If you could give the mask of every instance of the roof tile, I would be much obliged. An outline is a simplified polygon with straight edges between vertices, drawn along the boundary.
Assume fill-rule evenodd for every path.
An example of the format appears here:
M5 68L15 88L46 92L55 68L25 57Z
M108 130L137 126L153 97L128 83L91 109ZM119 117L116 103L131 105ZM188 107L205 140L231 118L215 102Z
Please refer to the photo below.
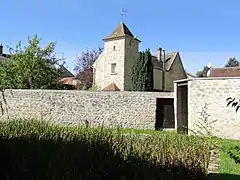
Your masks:
M211 77L240 77L240 67L226 67L224 68L215 68L211 69L210 76Z
M134 36L128 28L124 23L120 23L117 27L112 33L112 34L103 39L105 40L119 37L123 37L127 36L134 37Z

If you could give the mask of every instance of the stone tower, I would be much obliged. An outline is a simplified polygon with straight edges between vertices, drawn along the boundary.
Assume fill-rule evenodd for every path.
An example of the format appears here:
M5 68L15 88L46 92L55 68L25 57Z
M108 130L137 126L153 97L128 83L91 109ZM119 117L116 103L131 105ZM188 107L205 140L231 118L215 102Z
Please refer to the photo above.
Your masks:
M112 34L108 36L103 39L104 43L104 48L103 52L96 61L93 66L94 70L94 84L102 89L114 82L118 88L122 91L126 91L131 90L132 86L131 73L132 66L135 60L137 59L140 40L137 39L130 31L124 23L120 23L117 27L112 33Z

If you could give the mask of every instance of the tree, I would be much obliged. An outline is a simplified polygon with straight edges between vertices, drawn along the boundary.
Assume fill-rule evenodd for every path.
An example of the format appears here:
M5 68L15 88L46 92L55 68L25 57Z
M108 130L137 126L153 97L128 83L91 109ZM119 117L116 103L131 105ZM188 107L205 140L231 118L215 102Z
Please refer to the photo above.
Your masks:
M132 77L133 91L152 91L153 89L153 70L152 57L149 49L148 49L144 52L140 52L139 55L138 59L135 62L132 68Z
M132 67L132 90L135 91L141 91L141 84L143 83L142 80L142 74L141 72L144 59L144 54L143 52L139 52L139 55Z
M145 52L145 56L144 75L145 83L144 83L145 85L144 90L147 91L152 91L153 89L153 71L152 56L149 49L148 48Z
M209 69L207 66L204 66L203 70L202 71L198 71L196 74L197 77L207 77L207 73Z
M230 57L226 65L224 66L227 67L239 67L240 65L239 61L234 57L231 58Z
M103 48L99 47L98 48L97 50L88 50L84 52L82 52L82 54L76 58L75 63L74 71L78 72L77 73L76 77L81 83L78 88L80 89L87 88L87 89L91 87L92 87L93 79L93 71L92 66L99 56L103 51Z
M62 73L59 67L64 63L62 59L61 60L56 58L54 53L56 44L55 42L50 42L44 49L39 46L41 40L36 34L32 38L28 37L28 45L23 47L21 41L17 44L15 48L8 47L10 55L8 59L0 64L0 86L2 90L7 88L12 89L57 89L62 88L61 84L59 83L58 79Z

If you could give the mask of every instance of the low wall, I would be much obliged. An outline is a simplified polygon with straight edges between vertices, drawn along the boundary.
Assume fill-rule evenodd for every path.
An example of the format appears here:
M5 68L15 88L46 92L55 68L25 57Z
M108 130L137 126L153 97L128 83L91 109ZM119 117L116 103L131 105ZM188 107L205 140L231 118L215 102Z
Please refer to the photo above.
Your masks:
M3 103L3 113L0 117L0 119L15 118L26 118L43 119L49 121L66 125L70 125L85 124L86 120L91 125L101 125L103 122L105 126L121 126L125 128L154 129L155 127L156 103L156 98L173 98L173 93L149 92L116 92L72 91L42 90L6 90L4 93L5 99L7 104ZM0 96L1 102L4 102L2 96Z
M214 122L212 125L213 129L213 134L219 137L233 139L240 139L240 109L237 113L235 109L230 106L228 108L226 100L229 96L240 100L240 78L204 78L202 79L193 79L188 82L188 128L196 132L203 131L204 133L204 129L199 129L197 125L199 122L203 122L204 117L208 116L205 125L209 127L211 125L207 125L207 123ZM203 113L203 109L206 104L205 115Z

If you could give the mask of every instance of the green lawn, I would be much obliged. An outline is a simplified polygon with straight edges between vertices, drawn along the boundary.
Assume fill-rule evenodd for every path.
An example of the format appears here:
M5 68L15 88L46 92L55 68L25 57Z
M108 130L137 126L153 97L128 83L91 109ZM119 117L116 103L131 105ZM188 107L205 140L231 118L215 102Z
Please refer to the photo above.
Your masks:
M159 131L153 130L149 130L135 129L131 129L123 128L125 129L121 128L121 129L114 128L114 131L117 132L119 131L124 134L143 134L152 135L156 135L160 134L158 135L169 133L176 133L175 131L167 130L162 130L164 131L158 130Z
M220 155L220 173L227 174L229 174L240 175L240 164L236 165L233 159L231 159L227 153L229 150L231 148L235 146L240 146L240 141L228 140L220 140L222 147Z

